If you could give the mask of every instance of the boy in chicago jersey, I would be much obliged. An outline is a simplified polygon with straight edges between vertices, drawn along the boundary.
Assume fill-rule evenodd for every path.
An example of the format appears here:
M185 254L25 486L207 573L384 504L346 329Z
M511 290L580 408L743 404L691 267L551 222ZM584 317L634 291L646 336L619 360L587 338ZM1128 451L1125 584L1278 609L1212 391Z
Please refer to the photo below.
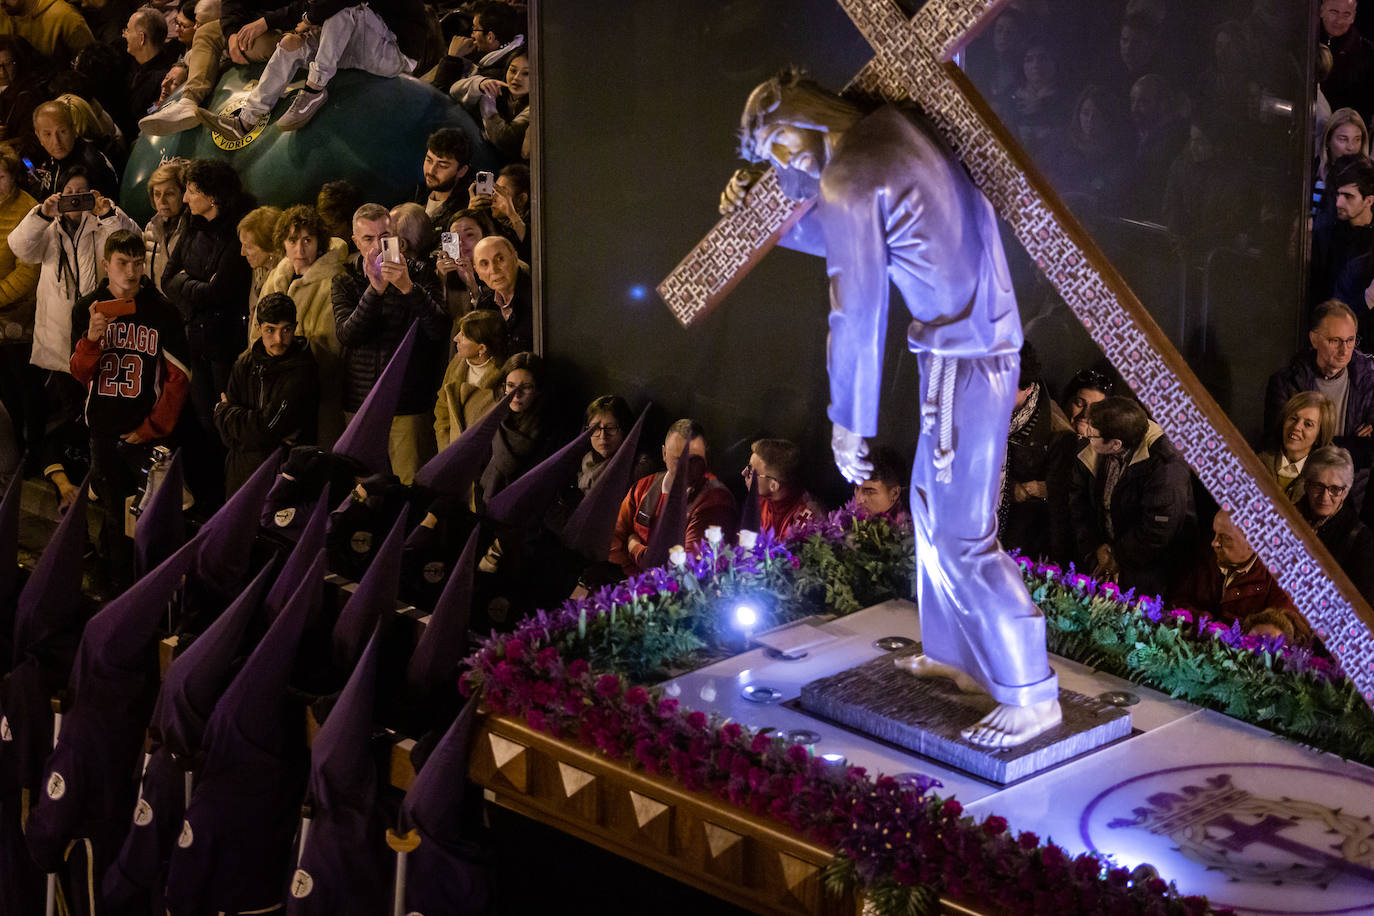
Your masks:
M72 315L73 351L70 364L71 374L87 388L85 419L91 435L92 486L103 513L101 540L106 572L114 586L125 582L131 574L131 554L123 525L125 500L136 491L142 469L147 466L154 446L163 444L174 428L186 398L189 381L183 319L145 276L146 250L142 236L124 229L111 233L104 246L102 267L106 277L93 292L77 301Z

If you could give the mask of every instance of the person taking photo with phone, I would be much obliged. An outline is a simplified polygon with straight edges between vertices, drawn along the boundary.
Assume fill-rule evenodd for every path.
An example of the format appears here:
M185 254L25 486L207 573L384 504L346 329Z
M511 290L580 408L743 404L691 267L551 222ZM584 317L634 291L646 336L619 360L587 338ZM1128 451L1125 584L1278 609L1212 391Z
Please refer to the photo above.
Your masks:
M61 450L49 431L66 425L49 422L58 404L78 402L85 396L70 374L73 307L79 298L94 290L102 277L101 254L106 240L117 230L139 231L137 224L92 186L84 166L72 166L62 176L57 191L32 208L8 236L9 247L18 261L40 265L36 294L34 322L23 408L26 446L30 473L61 470L56 455ZM75 495L75 487L64 490L59 497L69 502Z
M71 314L72 339L71 376L86 389L85 414L90 432L93 488L103 515L100 542L106 576L113 587L122 587L132 568L131 542L124 534L125 501L136 492L141 472L149 464L154 446L165 444L180 416L189 388L188 352L181 316L146 277L147 256L142 236L136 227L114 231L104 242L102 268L106 276L93 291L76 302Z

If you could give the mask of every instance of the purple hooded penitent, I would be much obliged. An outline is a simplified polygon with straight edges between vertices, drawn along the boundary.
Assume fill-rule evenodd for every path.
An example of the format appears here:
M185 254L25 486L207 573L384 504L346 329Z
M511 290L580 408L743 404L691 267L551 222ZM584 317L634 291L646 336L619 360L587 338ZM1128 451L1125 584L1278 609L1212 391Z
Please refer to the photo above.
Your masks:
M371 741L381 627L375 627L339 698L312 744L307 800L311 808L311 819L298 867L290 879L286 910L287 914L331 916L346 913L385 913L389 886L384 825L377 812L378 772Z
M758 474L753 474L750 478L749 488L740 515L739 530L745 530L759 532L762 524L758 493Z
M535 526L560 492L576 480L578 468L589 447L590 433L584 430L568 444L509 484L488 501L485 506L486 516L499 523L519 527Z
M266 458L239 490L202 526L195 540L199 545L192 575L199 583L222 594L233 595L239 593L248 571L252 548L259 530L260 509L274 480L281 455L281 449Z
M467 766L479 697L474 693L424 763L402 803L401 830L416 830L421 844L408 855L405 897L406 911L435 916L461 916L486 912L489 894L486 870L482 864L480 848L463 838L461 806L467 782Z
M411 656L407 672L407 687L413 697L420 698L446 683L456 684L458 670L465 655L480 531L479 525L473 529L458 561L453 568Z
M638 563L640 569L649 569L667 564L669 551L672 547L683 543L688 516L689 493L688 486L691 458L690 439L684 442L682 451L676 460L674 477L659 515L654 521L646 549ZM654 498L651 493L646 499Z
M614 456L567 521L561 535L562 542L570 549L593 561L607 561L609 546L620 506L634 482L633 477L642 430L651 405L646 405Z
M395 610L406 535L406 514L403 510L397 517L390 532L338 616L332 631L333 664L340 672L350 670L381 616Z
M288 700L287 687L303 633L320 609L326 564L325 552L320 552L296 591L216 705L205 730L203 767L197 778L168 870L166 902L172 916L198 916L205 913L264 910L282 902L289 868L291 843L303 794L306 762L303 744L303 711Z
M86 516L88 482L83 482L76 500L58 526L18 598L13 635L13 666L10 676L0 737L0 756L0 772L13 782L9 788L28 788L35 799L41 785L42 768L52 748L53 715L50 700L66 687L84 621L80 572L87 539Z
M424 464L416 473L414 483L439 493L465 499L469 496L471 488L491 457L491 444L498 428L509 412L510 394L501 399L478 422L471 426L447 447Z
M171 458L164 478L138 519L134 535L135 559L135 575L143 576L184 545L186 541L186 529L183 508L183 482L182 451L178 448Z
M44 768L43 787L31 812L25 834L32 857L46 872L59 870L68 843L82 836L92 841L95 863L107 862L114 853L135 800L137 763L157 689L157 668L154 647L158 624L180 587L194 556L194 545L186 545L104 607L86 623L69 685L69 704L57 742Z
M285 606L301 582L301 578L313 564L319 552L326 548L326 543L329 514L326 494L322 494L315 504L308 521L284 563L280 574L268 592L264 602L267 617L269 621L275 618Z
M230 679L232 661L240 654L247 627L261 607L276 565L270 561L226 610L172 662L161 685L148 730L153 746L145 761L138 800L117 859L105 873L104 894L110 906L125 906L147 895L161 893L166 867L185 813L185 774L200 754L206 723Z
M367 396L334 445L333 453L353 458L373 473L390 473L389 441L390 433L406 370L419 333L418 321L414 321L380 376L376 380Z
M16 471L11 478L0 501L0 671L8 671L13 662L13 650L12 641L17 600L19 528L23 475Z

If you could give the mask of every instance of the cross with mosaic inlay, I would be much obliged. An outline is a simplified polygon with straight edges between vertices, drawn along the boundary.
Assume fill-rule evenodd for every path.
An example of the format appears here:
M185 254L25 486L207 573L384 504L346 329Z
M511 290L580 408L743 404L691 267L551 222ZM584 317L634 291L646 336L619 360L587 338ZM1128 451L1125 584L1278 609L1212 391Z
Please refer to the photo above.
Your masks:
M1252 450L1096 245L1049 188L952 59L962 44L1009 0L930 0L910 19L890 0L837 0L877 54L855 77L850 88L890 100L915 99L940 131L1030 255L1182 454L1223 509L1227 511L1367 700L1374 705L1374 614L1257 460ZM723 217L658 287L659 294L685 327L713 309L805 213L809 206L786 199L771 169L756 183L742 207Z

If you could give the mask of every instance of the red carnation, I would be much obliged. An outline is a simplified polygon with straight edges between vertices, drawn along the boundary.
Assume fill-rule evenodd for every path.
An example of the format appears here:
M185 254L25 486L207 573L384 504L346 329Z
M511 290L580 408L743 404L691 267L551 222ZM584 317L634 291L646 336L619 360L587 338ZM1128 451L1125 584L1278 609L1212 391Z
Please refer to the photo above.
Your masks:
M596 680L595 689L599 695L608 697L618 695L620 688L620 681L619 677L613 674L603 674Z
M956 800L952 798L945 801L941 808L941 814L947 817L958 818L962 813L962 805Z
M987 818L982 825L985 832L992 836L997 836L1003 834L1007 829L1007 821L1000 816L992 815Z

